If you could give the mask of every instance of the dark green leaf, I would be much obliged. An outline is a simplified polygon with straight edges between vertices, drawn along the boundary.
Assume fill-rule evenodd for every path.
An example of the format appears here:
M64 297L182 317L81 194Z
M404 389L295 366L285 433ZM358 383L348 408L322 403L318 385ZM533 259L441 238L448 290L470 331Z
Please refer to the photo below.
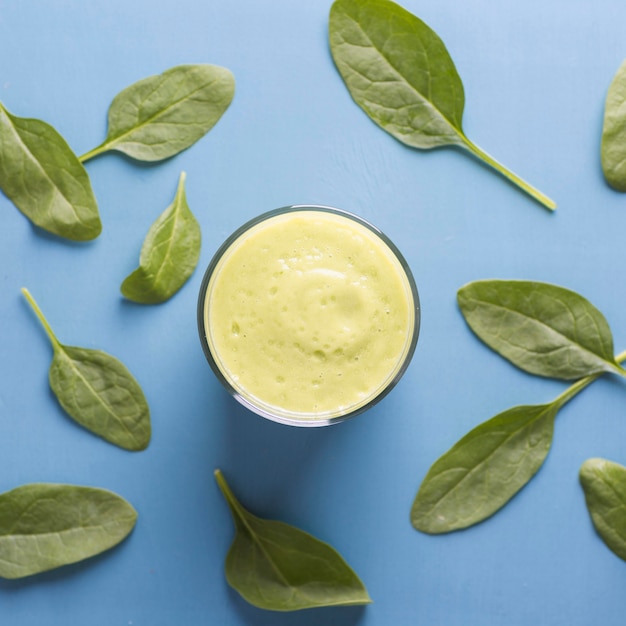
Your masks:
M626 560L626 468L619 464L602 459L595 458L585 461L580 470L580 479L585 495L586 503L593 523L600 536L607 546L621 559Z
M101 231L101 224L97 205L86 170L64 140L54 128L42 121L12 116L0 103L0 187L5 194L25 216L42 229L71 240L82 241L94 239Z
M327 606L368 604L372 601L361 581L338 553L329 545L294 527L281 522L261 519L246 511L233 495L220 471L216 470L215 475L219 486L229 506L235 524L236 534L226 559L225 568L227 581L248 602L260 608L277 611L290 611L308 608Z
M101 489L68 485L34 483L0 494L0 577L13 579L27 576L83 560L107 550L119 543L130 533L136 522L137 514L129 503L114 493Z
M549 451L553 436L554 420L563 401L559 399L551 404L514 407L501 413L473 429L433 464L422 483L411 510L411 522L415 528L425 533L436 534L462 529L478 523L491 516L502 507L525 485L529 482L542 465Z
M608 183L614 188L620 191L626 191L626 61L624 61L618 70L609 88L606 99L601 144L601 162L604 175Z
M83 161L110 150L120 151L133 158L144 161L156 161L168 158L188 148L206 134L217 122L230 104L234 95L234 78L230 71L219 66L201 64L176 66L161 74L138 81L118 94L113 100L108 112L108 132L104 142L98 147L81 157Z
M538 282L509 280L484 280L471 283L458 290L458 302L463 316L474 333L491 348L521 369L537 375L568 380L603 372L625 373L613 356L613 341L611 331L602 313L584 298L576 293L558 286Z
M374 122L401 142L413 147L425 149L449 145L464 148L488 164L549 209L556 208L553 201L505 168L468 139L461 128L464 105L464 88L454 64L444 44L435 32L421 20L390 0L336 0L331 8L329 25L330 47L335 63L352 97Z
M23 293L33 308L45 329L53 347L53 357L49 374L50 387L67 414L84 427L108 441L123 448L135 451L145 449L149 444L151 432L149 407L140 386L125 366L117 359L102 351L63 345L58 341L33 298L24 288Z
M125 279L121 287L122 294L127 298L140 303L149 304L160 303L170 298L180 289L195 270L200 255L201 237L200 226L188 207L184 189L185 177L184 171L180 177L178 188L174 201L151 227L144 241L140 257L140 266Z

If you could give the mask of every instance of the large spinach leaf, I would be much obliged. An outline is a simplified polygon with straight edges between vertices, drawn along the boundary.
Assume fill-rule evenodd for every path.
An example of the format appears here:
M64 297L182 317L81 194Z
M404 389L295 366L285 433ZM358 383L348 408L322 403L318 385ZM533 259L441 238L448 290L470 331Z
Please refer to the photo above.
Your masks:
M109 150L122 152L135 159L143 161L156 161L168 158L188 148L206 134L219 120L230 104L234 95L234 77L228 69L213 65L198 64L176 66L159 75L148 77L137 82L120 92L111 103L108 114L108 133L103 143L80 158L84 161Z
M553 201L506 168L467 138L461 125L464 106L464 88L450 54L439 36L421 20L391 0L335 0L330 12L329 28L330 46L335 63L352 97L374 122L401 142L413 147L425 149L451 145L465 149L492 167L547 208L554 209L556 205Z
M253 515L240 504L230 489L220 471L216 470L215 477L231 511L236 531L235 537L226 558L225 569L227 581L248 602L260 608L277 611L291 611L308 608L327 606L369 604L371 600L362 582L344 560L332 547L301 530L282 522L263 519Z
M83 241L95 239L101 231L101 223L97 204L88 175L84 167L58 132L51 125L36 119L21 118L11 114L0 103L0 188L21 212L36 225L47 231L70 240Z
M28 576L86 559L111 548L123 540L133 530L138 514L127 501L112 492L98 488L46 483L32 483L0 494L0 576L13 579Z
M610 328L603 314L581 295L562 287L542 282L515 280L484 280L470 283L458 290L457 297L460 309L467 323L477 336L495 351L522 369L533 374L567 380L575 379L601 372L626 373L613 357L613 340Z
M50 386L66 413L84 427L108 441L122 448L135 451L142 450L148 446L151 436L150 411L141 387L123 363L114 357L102 351L64 345L59 342L31 294L24 288L23 293L43 326L53 347L53 357L49 372Z

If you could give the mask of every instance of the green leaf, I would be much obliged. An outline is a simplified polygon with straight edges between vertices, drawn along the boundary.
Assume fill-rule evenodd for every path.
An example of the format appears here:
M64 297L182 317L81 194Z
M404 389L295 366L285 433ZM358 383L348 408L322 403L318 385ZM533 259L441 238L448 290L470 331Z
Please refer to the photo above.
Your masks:
M261 519L245 510L232 493L220 471L216 470L215 477L231 511L236 531L235 537L226 558L225 569L227 581L246 601L262 609L278 611L292 611L301 609L328 606L369 604L371 600L361 581L338 553L329 545L294 527L281 522Z
M420 487L411 510L411 523L416 529L429 534L439 534L465 528L483 521L501 508L524 486L531 480L543 463L551 446L555 416L565 400L558 399L550 404L513 407L499 414L475 428L466 435L432 465Z
M101 233L101 223L97 205L86 170L59 133L44 121L13 116L0 103L0 187L5 194L26 217L42 229L62 237L77 241L93 240Z
M462 130L462 118L464 106L464 88L454 64L444 44L437 34L421 20L390 0L336 0L331 7L329 25L330 47L336 65L353 99L375 123L400 141L412 147L424 149L453 145L467 150L499 172L547 208L552 209L556 206L553 201L508 170L467 138Z
M625 373L613 356L613 340L610 328L602 313L584 298L572 291L547 283L511 280L484 280L471 283L458 290L458 304L466 321L474 333L491 348L518 367L533 374L567 380L602 372Z
M585 494L586 504L595 528L606 545L621 559L626 560L626 468L619 464L595 457L584 462L580 470L580 480Z
M124 539L132 531L138 514L127 501L112 492L96 488L57 484L34 483L0 494L0 577L12 579L24 577L83 560L110 549Z
M219 66L200 64L196 65L183 65L172 68L159 75L140 80L122 91L112 101L108 115L108 132L104 142L99 146L81 157L83 161L110 150L122 152L135 159L143 161L159 161L170 157L188 148L206 134L217 122L229 106L234 96L234 78L230 71Z
M164 302L174 295L184 284L195 270L200 255L201 235L200 226L188 207L185 192L185 173L182 172L174 201L160 216L150 229L144 241L141 252L139 267L128 276L121 285L121 292L127 298L139 303L152 304Z
M57 339L35 301L27 290L23 289L23 293L44 327L53 347L53 357L49 373L50 386L66 413L84 427L108 441L122 448L135 451L142 450L148 446L151 436L150 413L143 391L133 376L119 360L102 351L63 345Z
M605 104L604 118L601 142L601 163L604 175L609 185L619 191L626 192L626 61L624 61L618 70L609 87Z

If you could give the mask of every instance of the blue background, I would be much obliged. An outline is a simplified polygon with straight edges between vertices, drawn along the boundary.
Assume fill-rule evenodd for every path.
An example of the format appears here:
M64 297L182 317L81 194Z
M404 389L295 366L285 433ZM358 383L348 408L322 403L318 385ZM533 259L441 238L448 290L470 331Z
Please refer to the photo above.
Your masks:
M237 82L235 101L213 130L189 150L166 162L146 166L112 153L87 163L105 228L94 243L71 244L35 229L0 193L0 492L34 480L103 486L125 496L140 513L134 533L114 550L83 563L20 581L0 581L0 621L15 626L307 625L576 626L623 624L626 607L626 565L604 546L590 523L577 473L583 461L596 455L626 464L626 390L623 381L604 377L565 407L557 419L553 449L536 478L496 516L469 530L436 537L417 533L408 522L411 503L428 466L472 427L512 405L548 402L566 385L526 375L490 351L471 334L456 307L456 290L468 281L487 278L524 278L551 282L579 291L604 313L613 329L617 353L626 347L624 256L626 197L608 188L600 170L599 149L605 93L626 52L626 5L622 0L570 1L407 0L402 4L429 24L445 40L466 90L465 131L471 139L558 202L553 215L469 155L453 149L422 152L405 147L374 125L352 101L331 61L327 40L328 0L212 0L0 1L0 99L12 114L47 120L80 155L103 141L109 101L132 82L182 63L210 63L230 68ZM196 329L196 299L204 269L223 240L242 223L260 213L292 203L330 204L359 214L386 231L405 255L414 273L422 301L421 337L412 363L398 387L375 408L353 420L329 428L301 429L269 423L241 408L219 386L203 356ZM212 476L219 466L243 503L255 513L295 524L336 547L363 579L374 601L373 605L279 614L261 611L245 603L224 581L223 561L234 532L228 511ZM24 285L34 294L61 342L104 350L122 359L143 386L152 410L153 440L146 452L127 453L89 434L64 415L48 388L47 371L52 352L45 335L19 292ZM164 305L147 307L123 301L118 285L136 265L146 230L172 200L180 171L187 171L187 198L203 229L201 265L182 291Z

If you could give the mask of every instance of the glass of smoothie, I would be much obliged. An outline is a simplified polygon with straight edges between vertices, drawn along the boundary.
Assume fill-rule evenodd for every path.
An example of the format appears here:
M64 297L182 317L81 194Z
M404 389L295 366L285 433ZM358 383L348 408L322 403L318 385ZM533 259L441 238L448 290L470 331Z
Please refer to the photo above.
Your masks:
M230 394L250 410L273 421L298 426L322 426L337 423L364 411L383 398L399 380L411 360L419 334L420 314L418 294L412 274L404 258L391 241L373 225L353 214L327 206L295 205L267 212L244 224L226 240L214 256L204 276L198 301L198 323L202 346L212 370Z

